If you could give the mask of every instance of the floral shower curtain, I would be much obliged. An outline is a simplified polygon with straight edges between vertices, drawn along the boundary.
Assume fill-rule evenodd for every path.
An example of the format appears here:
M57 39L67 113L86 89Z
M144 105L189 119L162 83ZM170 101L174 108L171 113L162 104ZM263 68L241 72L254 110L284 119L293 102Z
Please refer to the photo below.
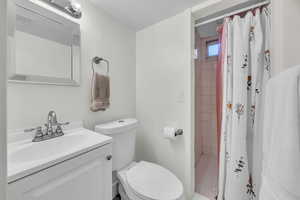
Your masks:
M260 144L261 140L261 131L263 112L262 113L264 89L266 81L270 78L270 52L269 48L270 32L270 12L268 7L247 12L244 16L237 15L230 18L226 18L224 22L222 35L227 39L222 47L224 56L222 66L223 70L222 85L223 96L222 107L222 116L220 154L219 189L218 200L253 200L257 199L258 192L260 185L261 159L261 148Z

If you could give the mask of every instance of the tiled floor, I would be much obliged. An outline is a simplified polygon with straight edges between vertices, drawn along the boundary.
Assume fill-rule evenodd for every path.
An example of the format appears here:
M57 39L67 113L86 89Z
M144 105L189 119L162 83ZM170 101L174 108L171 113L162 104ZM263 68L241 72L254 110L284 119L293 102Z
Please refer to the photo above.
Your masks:
M196 165L196 192L202 195L207 197L211 200L214 200L217 194L218 179L217 174L218 176L217 157L213 155L204 155L206 154L202 155L199 161Z
M199 194L195 194L192 200L211 200L209 199L208 198L204 196Z

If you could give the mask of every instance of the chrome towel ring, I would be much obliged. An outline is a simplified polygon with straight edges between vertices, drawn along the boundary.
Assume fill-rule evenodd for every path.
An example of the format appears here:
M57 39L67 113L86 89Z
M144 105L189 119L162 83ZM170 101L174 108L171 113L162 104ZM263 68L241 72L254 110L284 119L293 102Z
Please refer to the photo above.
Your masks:
M110 65L109 61L103 58L96 56L92 59L92 65L93 75L95 73L94 64L98 64L102 61L106 63L106 71L108 76L109 72L109 63Z

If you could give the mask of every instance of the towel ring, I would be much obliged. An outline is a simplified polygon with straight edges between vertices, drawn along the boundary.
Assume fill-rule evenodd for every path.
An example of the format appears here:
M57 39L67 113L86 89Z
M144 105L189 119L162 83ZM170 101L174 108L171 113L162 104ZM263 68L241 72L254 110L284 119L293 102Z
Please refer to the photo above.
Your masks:
M96 56L92 59L92 65L93 75L95 73L94 64L98 64L102 61L104 61L106 64L106 71L108 76L109 72L109 61L103 58Z
M92 62L92 71L93 73L91 81L93 85L95 73L94 64L98 64L102 61L104 61L106 63L106 67L107 75L109 75L109 61L103 58L97 56L93 57ZM91 86L91 103L93 100L93 89Z

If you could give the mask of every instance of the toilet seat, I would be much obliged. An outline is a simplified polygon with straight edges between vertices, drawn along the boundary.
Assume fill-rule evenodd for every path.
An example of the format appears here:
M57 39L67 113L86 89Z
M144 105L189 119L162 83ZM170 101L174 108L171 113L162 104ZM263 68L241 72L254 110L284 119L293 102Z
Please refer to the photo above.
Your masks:
M133 163L127 168L118 172L118 176L123 186L126 193L130 199L135 200L177 200L181 198L183 194L183 188L182 184L178 178L172 173L168 170L156 164L144 161L137 163Z

